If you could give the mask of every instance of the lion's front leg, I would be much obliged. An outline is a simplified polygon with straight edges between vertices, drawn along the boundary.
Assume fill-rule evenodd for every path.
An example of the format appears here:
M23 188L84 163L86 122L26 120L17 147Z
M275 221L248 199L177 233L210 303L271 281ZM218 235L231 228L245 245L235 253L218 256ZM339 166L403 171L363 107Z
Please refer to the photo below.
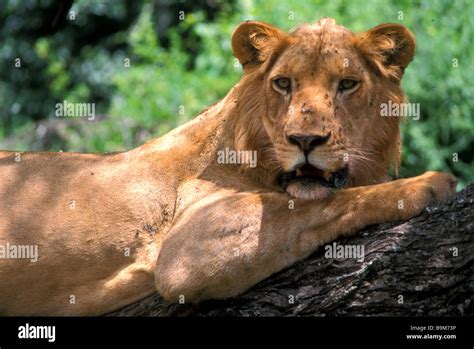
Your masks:
M455 192L457 180L454 176L443 173L429 171L422 175L413 178L401 179L381 184L347 189L335 195L332 203L337 206L341 205L345 208L342 215L332 219L328 216L328 223L306 231L302 233L302 248L309 248L316 235L320 238L320 244L324 244L345 235L349 235L362 229L367 226L387 222L406 220L418 215L427 207L445 199Z
M190 207L178 218L162 246L155 271L155 283L160 294L169 301L195 302L200 300L225 298L237 295L272 274L307 256L319 246L340 236L349 234L371 224L404 219L417 215L428 205L445 198L454 191L456 180L450 175L430 172L420 176L372 186L344 190L327 199L317 201L293 200L285 194L270 193L262 194L244 193L218 197L211 197Z

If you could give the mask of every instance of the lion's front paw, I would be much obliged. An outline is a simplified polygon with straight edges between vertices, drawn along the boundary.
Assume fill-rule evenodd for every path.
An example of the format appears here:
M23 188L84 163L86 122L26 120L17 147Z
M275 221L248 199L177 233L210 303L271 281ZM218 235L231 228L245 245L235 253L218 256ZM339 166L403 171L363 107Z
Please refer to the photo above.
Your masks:
M457 179L453 176L449 174L430 171L420 176L408 179L406 183L398 188L399 199L397 203L397 208L399 209L402 219L408 219L421 213L426 208L444 200L456 192Z
M429 191L430 196L429 199L428 206L433 204L444 200L454 194L456 190L457 183L457 179L450 174L430 171L419 177L422 185L425 190Z

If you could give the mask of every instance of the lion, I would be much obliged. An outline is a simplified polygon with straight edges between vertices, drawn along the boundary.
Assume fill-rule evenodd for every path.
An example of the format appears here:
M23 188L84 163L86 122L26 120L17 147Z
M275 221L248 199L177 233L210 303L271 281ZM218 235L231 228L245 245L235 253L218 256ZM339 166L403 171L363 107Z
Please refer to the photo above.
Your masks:
M108 154L2 152L0 156L0 246L35 246L38 251L37 261L21 258L3 258L0 262L0 314L8 315L101 315L118 309L157 292L169 302L194 303L209 299L223 299L237 296L267 277L308 256L319 247L338 238L351 235L368 225L408 219L421 213L426 207L455 193L456 179L449 174L429 172L413 178L395 179L401 156L400 118L380 116L380 107L384 102L401 103L406 100L401 87L401 79L415 52L415 37L401 24L383 24L358 35L326 18L312 24L303 24L288 32L257 20L240 23L232 35L232 49L243 68L243 76L224 98L176 129L133 150Z

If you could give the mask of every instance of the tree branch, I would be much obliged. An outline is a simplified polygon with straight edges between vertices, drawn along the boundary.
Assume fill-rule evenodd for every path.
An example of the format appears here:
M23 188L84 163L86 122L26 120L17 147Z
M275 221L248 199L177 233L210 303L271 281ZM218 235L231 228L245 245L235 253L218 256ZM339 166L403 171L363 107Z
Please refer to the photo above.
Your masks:
M195 305L169 305L156 294L108 315L115 316L273 316L342 316L368 315L387 316L460 316L473 314L474 274L474 183L448 201L433 208L428 208L419 216L405 222L378 225L364 229L354 237L338 240L337 244L364 245L365 257L363 263L354 259L331 259L325 257L325 248L321 248L308 258L263 281L239 297L222 301L208 301Z

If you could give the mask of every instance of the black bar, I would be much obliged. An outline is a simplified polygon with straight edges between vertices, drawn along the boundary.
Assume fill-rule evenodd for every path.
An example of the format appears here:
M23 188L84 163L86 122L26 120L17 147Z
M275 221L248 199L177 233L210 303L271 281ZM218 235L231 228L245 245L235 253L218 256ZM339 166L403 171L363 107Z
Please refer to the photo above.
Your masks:
M102 317L98 318L17 317L12 318L0 318L0 349L20 346L45 347L62 347L76 345L87 347L92 344L137 344L155 343L154 347L159 348L160 344L172 342L179 344L186 342L208 344L265 344L274 343L295 345L299 343L313 343L315 348L329 344L342 345L387 348L391 347L402 348L473 348L473 319L469 317L461 318L385 318L376 317L350 318L345 317L333 318L199 318L121 318ZM46 339L18 339L19 326L55 326L55 342L50 342ZM407 335L455 335L457 339L435 338L407 339Z

